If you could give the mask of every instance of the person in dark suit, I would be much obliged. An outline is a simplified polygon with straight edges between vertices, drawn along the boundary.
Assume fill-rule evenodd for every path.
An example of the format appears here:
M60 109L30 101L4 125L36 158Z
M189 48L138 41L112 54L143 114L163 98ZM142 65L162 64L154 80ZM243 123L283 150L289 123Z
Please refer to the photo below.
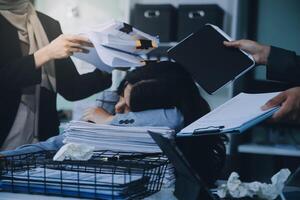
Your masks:
M267 78L273 80L281 81L289 83L295 86L300 86L300 56L294 52L276 47L273 46L263 45L251 40L239 40L235 41L229 42L224 42L224 46L231 47L242 49L252 55L255 60L256 64L262 64L267 65ZM273 116L273 120L285 120L300 121L300 87L294 87L282 92L262 106L262 109L265 110L275 106L281 105L280 110L276 112Z
M72 101L82 99L111 86L111 76L98 70L84 75L79 75L73 63L69 57L75 52L85 52L84 46L90 45L88 39L80 36L72 35L63 35L59 23L55 20L41 13L36 12L29 0L0 0L0 88L1 92L0 105L0 147L2 150L7 149L13 149L23 144L32 143L45 140L50 137L58 134L58 130L59 122L56 109L56 97L58 93L68 100Z

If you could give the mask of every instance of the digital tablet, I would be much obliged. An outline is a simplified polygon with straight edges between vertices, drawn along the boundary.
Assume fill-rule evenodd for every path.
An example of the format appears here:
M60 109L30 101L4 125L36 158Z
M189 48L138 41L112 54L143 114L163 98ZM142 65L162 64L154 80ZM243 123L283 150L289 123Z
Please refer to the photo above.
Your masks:
M241 50L234 48L227 47L222 43L225 41L231 41L230 37L218 27L210 24L205 24L201 29L185 38L175 46L168 50L168 56L183 66L191 75L194 79L204 90L210 94L214 93L216 91L228 83L236 79L255 66L255 62L252 56Z

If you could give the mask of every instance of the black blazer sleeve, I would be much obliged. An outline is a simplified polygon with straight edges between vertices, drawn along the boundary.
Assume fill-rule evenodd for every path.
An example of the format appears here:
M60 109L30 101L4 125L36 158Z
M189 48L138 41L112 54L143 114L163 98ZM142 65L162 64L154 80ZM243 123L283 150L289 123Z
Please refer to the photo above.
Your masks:
M32 85L39 84L41 81L41 70L36 69L33 55L29 55L21 58L15 59L14 61L10 62L1 62L0 65L0 81L1 85L5 87L7 89L19 89Z
M273 80L281 81L289 83L295 85L300 85L300 56L297 56L295 52L290 51L275 47L272 46L268 60L267 69L267 78Z
M6 40L2 40L4 45L0 49L0 87L10 90L19 90L25 87L41 83L41 70L36 68L33 55L23 56L20 49L20 44L16 29L0 15L0 35ZM55 61L55 66L57 85L57 92L62 95L65 99L73 101L87 97L110 86L111 84L111 77L109 74L96 70L94 72L83 75L79 75L70 57L65 59L60 59ZM59 23L46 15L38 13L38 15L50 42L60 35L62 32Z
M40 83L41 79L41 75L40 70L36 69L33 55L23 57L20 47L20 43L16 29L16 28L11 25L4 17L0 15L0 42L1 46L0 51L0 88L4 88L6 90L18 90L22 88Z

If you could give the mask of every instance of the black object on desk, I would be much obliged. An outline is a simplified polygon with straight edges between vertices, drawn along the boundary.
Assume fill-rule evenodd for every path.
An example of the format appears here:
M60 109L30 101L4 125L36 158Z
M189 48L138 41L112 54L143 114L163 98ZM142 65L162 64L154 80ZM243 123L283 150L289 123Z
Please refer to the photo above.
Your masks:
M198 174L194 171L180 150L176 145L175 142L169 139L162 136L161 134L153 132L149 132L149 133L153 139L161 149L168 158L175 168L177 173L176 181L175 186L175 190L174 195L180 200L215 200L217 199L209 190L205 183L201 179Z

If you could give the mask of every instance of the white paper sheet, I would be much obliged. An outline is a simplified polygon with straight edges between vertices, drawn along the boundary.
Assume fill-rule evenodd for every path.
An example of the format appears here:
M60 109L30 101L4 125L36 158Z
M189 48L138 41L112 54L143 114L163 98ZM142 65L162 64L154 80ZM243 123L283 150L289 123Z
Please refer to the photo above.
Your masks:
M122 126L102 125L85 122L77 121L72 121L66 128L64 135L66 136L63 143L78 143L87 144L95 147L95 150L110 150L114 151L135 152L144 152L146 153L161 152L160 148L159 148L155 142L148 133L149 130L160 133L166 137L170 137L174 136L174 131L168 128L164 127L130 127Z

